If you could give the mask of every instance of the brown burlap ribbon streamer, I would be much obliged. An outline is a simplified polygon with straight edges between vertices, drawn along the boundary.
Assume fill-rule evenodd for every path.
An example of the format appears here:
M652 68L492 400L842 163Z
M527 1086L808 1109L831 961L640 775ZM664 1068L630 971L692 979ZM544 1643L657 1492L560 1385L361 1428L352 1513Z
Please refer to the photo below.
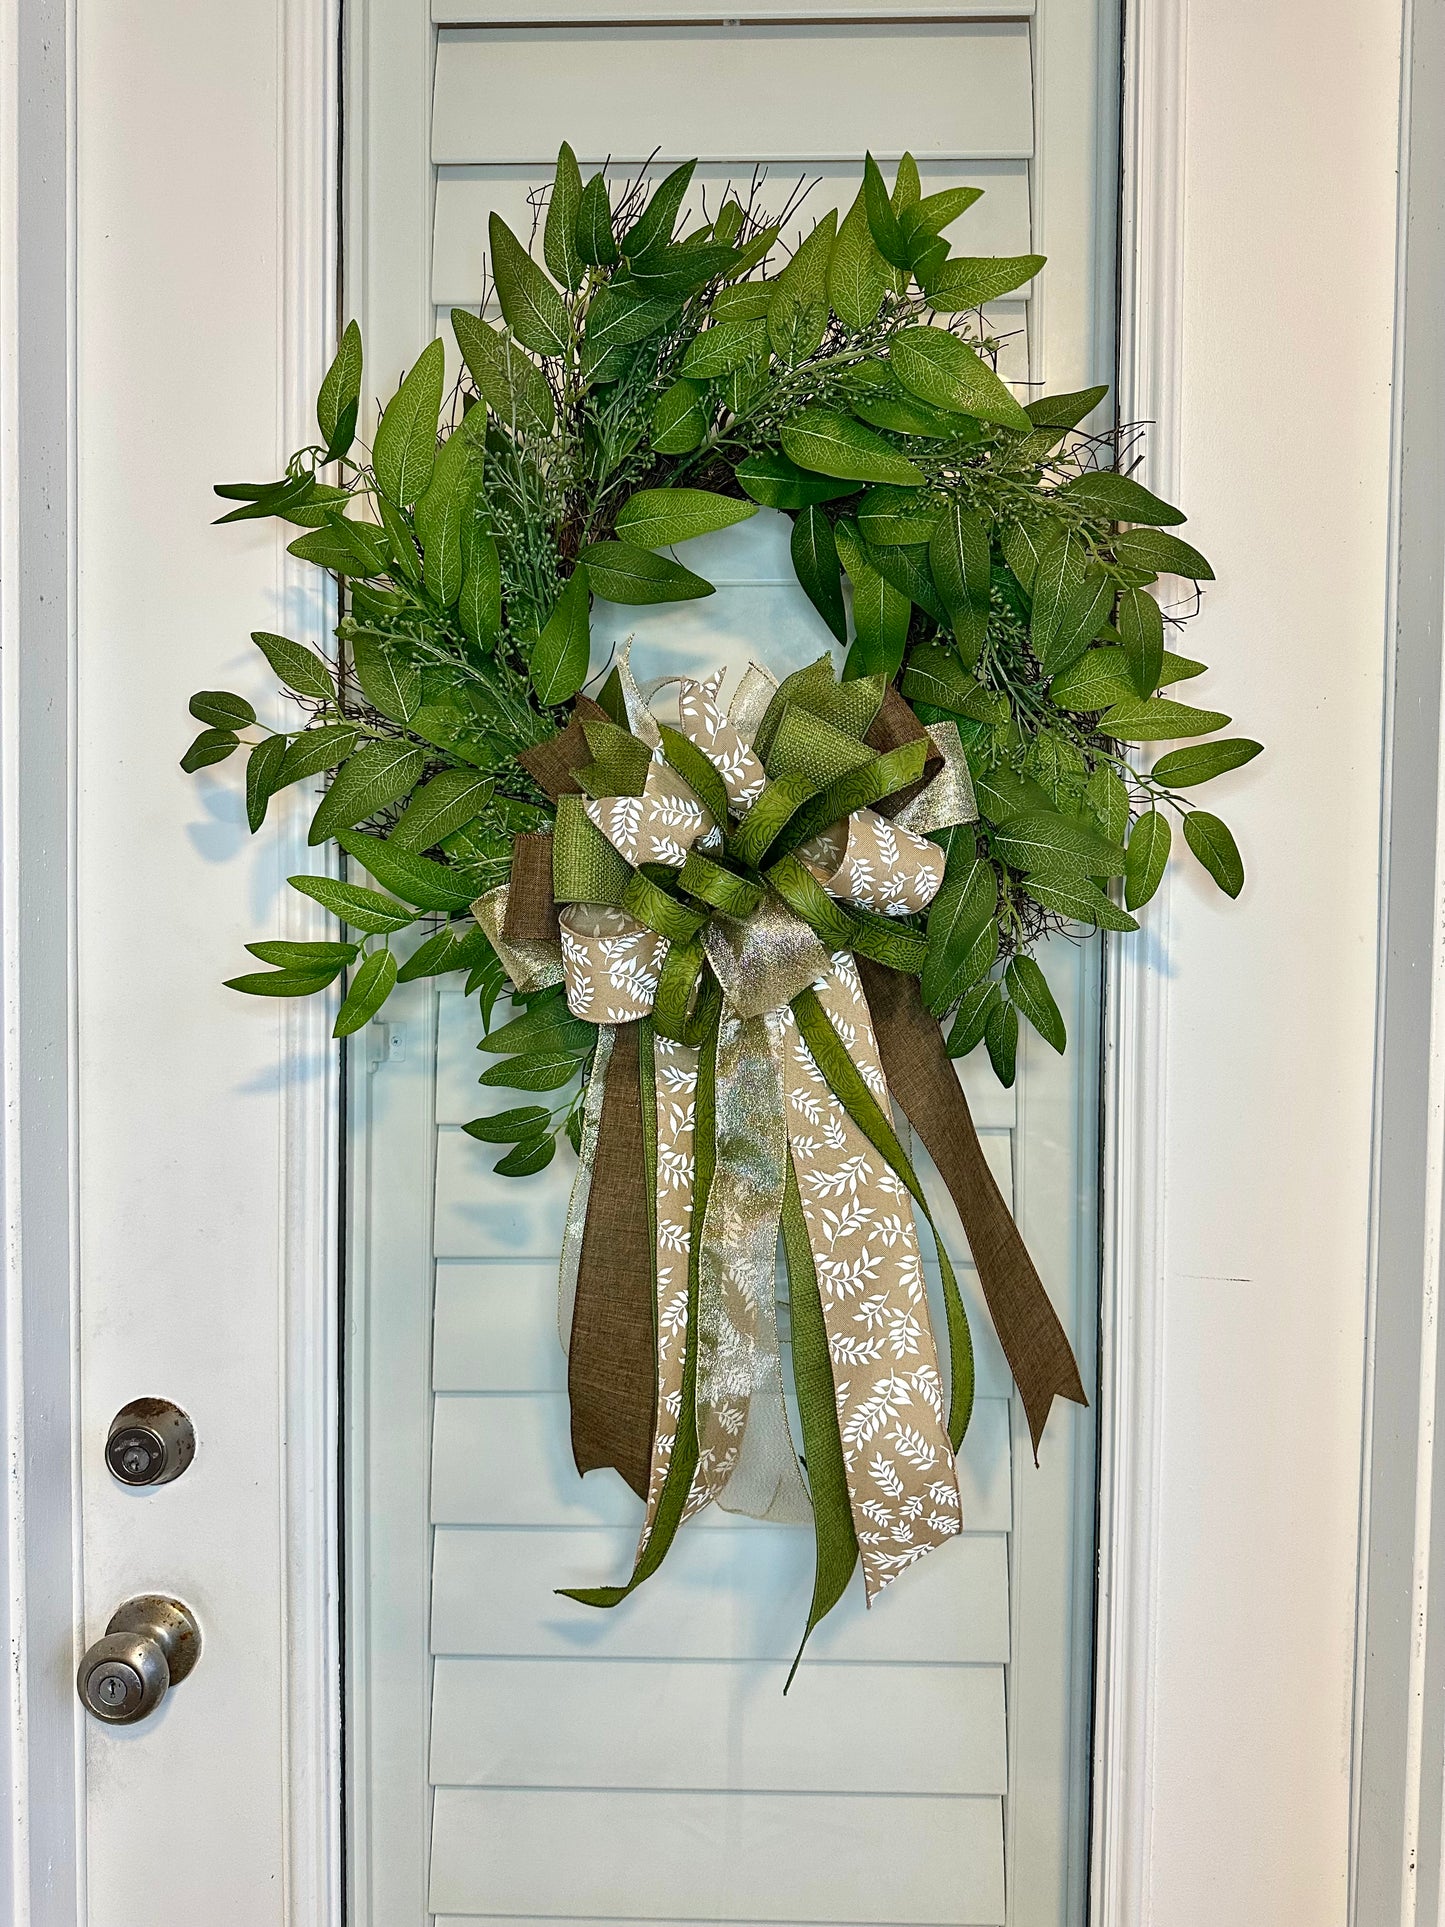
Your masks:
M574 773L594 761L594 753L587 742L583 727L585 721L609 721L607 712L589 697L580 693L574 700L573 712L565 728L555 736L518 752L516 759L534 780L554 801L560 794L581 794L581 786Z
M1070 1344L991 1172L939 1026L924 1004L917 979L858 956L856 961L871 1015L886 1083L928 1151L960 1215L992 1320L1024 1405L1035 1456L1055 1395L1086 1406L1088 1402Z
M560 943L560 925L553 884L553 833L546 831L517 833L513 840L513 854L503 932L508 942L541 942Z
M652 1243L651 1201L644 1138L638 1023L617 1026L608 1068L577 1277L568 1364L572 1446L579 1474L604 1465L614 1467L640 1497L647 1499L654 1427L656 1374L651 1265L644 1258Z

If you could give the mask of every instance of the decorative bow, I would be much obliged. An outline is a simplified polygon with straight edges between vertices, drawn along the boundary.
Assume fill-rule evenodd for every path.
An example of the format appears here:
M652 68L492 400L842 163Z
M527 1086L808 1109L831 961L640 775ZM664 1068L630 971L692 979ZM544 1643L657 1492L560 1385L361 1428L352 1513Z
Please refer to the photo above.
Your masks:
M599 704L582 703L562 735L522 759L557 801L555 834L518 838L511 882L473 906L519 989L562 981L572 1013L601 1026L564 1246L563 1310L577 1467L616 1466L648 1505L637 1564L627 1585L577 1591L588 1604L613 1605L658 1566L682 1520L710 1502L766 1519L814 1519L818 1567L808 1631L838 1599L861 1553L868 1598L961 1526L954 1461L973 1403L973 1352L958 1283L889 1110L890 1083L936 1160L964 1219L988 1300L1038 1434L1054 1393L1084 1399L1072 1353L990 1175L940 1035L916 990L925 938L911 922L942 884L944 853L927 836L977 817L956 724L923 725L882 677L838 682L827 657L778 683L754 665L725 713L718 702L722 676L637 687L625 653ZM933 1230L952 1358L947 1414L910 1198ZM775 1305L775 1264L782 1233L806 1490L786 1417ZM663 721L650 702L675 683L677 723Z

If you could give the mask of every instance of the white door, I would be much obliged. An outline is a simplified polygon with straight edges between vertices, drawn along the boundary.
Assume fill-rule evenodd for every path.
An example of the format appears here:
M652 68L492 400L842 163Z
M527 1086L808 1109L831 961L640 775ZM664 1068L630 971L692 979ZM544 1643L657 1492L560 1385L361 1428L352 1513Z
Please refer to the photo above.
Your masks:
M780 1695L812 1569L811 1534L709 1511L689 1528L645 1592L603 1617L553 1594L626 1570L638 1503L610 1470L579 1481L570 1461L555 1279L573 1161L509 1184L461 1125L513 1100L477 1087L478 1005L450 980L397 993L352 1058L349 1310L348 1652L352 1894L359 1918L377 1926L484 1918L977 1923L977 1927L1060 1927L1085 1918L1093 1514L1092 1413L1056 1406L1039 1466L978 1294L979 1403L963 1455L966 1533L864 1615L861 1586L819 1631L786 1702ZM1117 51L1111 6L953 8L927 22L795 7L787 24L747 20L590 27L567 18L512 27L457 4L439 8L431 63L419 0L373 4L351 143L350 296L383 391L455 306L481 300L489 209L522 233L563 138L583 164L658 175L698 156L694 191L711 193L760 159L779 205L806 175L809 219L852 198L865 146L886 163L914 150L928 191L962 181L985 188L963 247L1052 257L1036 290L989 312L1012 379L1065 391L1111 377ZM1031 1039L1016 1089L1001 1089L979 1053L962 1071L987 1150L1092 1380L1096 1292L1098 955L1061 942L1045 961L1072 1038L1065 1061ZM767 513L685 552L719 592L686 608L594 610L595 661L631 634L642 677L760 660L782 675L832 643L792 574L786 518ZM938 1197L951 1248L967 1253L952 1206Z
M282 534L209 530L219 477L262 473L304 437L334 331L335 22L329 0L0 0L0 601L4 792L5 1374L3 1915L21 1927L377 1927L426 1918L436 1807L483 1806L497 1786L454 1753L434 1795L428 1733L435 1667L510 1665L493 1611L468 1659L454 1614L432 1656L432 1541L511 1528L429 1522L433 1407L502 1396L453 1325L457 1381L431 1378L433 1292L483 1265L545 1289L545 1255L433 1255L455 1055L431 1057L430 1012L409 1012L402 1058L384 1038L356 1054L356 1145L392 1148L384 1173L356 1151L347 1620L356 1742L348 1898L341 1877L334 1099L325 1016L242 1003L218 988L244 944L291 897L281 879L304 865L304 809L250 845L233 787L181 777L186 696L214 682L274 700L243 638L263 621L325 626L284 560ZM1347 1920L1359 1387L1363 1356L1399 8L1372 0L1318 9L1307 61L1294 0L1187 10L1181 0L1135 0L1125 286L1138 411L1161 417L1154 477L1188 501L1204 544L1224 566L1200 651L1270 745L1239 824L1261 856L1259 889L1226 919L1184 887L1158 946L1138 953L1136 1045L1116 1090L1100 1822L1089 1848L1101 1927ZM554 143L431 157L433 62L470 29L416 3L351 0L347 281L377 366L399 372L466 284L433 284L445 197L469 170L549 162ZM1037 1911L1065 1919L1084 1879L1075 1627L1086 1617L1092 1575L1077 1557L1066 1625L1056 1585L1032 1583L1034 1554L1066 1543L1059 1520L1020 1520L1019 1494L1064 1512L1089 1486L1080 1427L1073 1466L1011 1455L1006 1647L939 1665L1005 1666L1004 1770L990 1790L945 1793L1005 1814L1003 1859L985 1837L968 1865L1022 1911L1038 1867ZM1037 8L838 1L849 31L1019 32L1033 85L1031 153L947 150L1003 198L1001 175L1027 162L1035 241L1055 257L1027 350L1059 382L1107 369L1108 289L1054 232L1088 233L1098 181L1089 115L1106 60L1088 0L1040 0ZM1048 1202L1093 1179L1076 1084L1044 1093L1029 1065L1015 1110L995 1112L1026 1230L1060 1299L1078 1286L1086 1220ZM157 1716L127 1731L80 1712L74 1667L124 1598L175 1593L197 1613L204 1650ZM138 1394L184 1405L198 1453L185 1475L151 1492L120 1486L102 1457L111 1417ZM566 1804L576 1789L532 1778L546 1864L579 1845ZM1052 1833L1042 1847L1022 1834L1023 1748L1032 1734ZM675 1670L665 1570L643 1671ZM677 18L663 0L620 0L609 16L640 26ZM547 0L526 9L537 33L596 10ZM723 1561L771 1527L695 1535ZM470 1169L450 1202L475 1204L489 1179ZM486 1879L485 1856L452 1863L458 1879ZM1051 1615L1040 1636L1020 1627L1031 1601ZM1015 1712L1031 1680L1052 1712Z

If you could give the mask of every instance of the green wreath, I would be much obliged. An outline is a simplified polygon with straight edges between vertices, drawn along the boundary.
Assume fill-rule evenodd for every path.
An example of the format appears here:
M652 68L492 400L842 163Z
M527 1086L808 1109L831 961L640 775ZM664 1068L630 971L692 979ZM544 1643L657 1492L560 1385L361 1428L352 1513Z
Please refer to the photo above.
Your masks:
M223 485L233 520L276 515L303 529L290 551L341 580L334 654L270 633L253 638L305 717L273 732L233 693L197 694L188 771L246 752L246 801L253 832L280 789L324 778L309 840L334 841L371 881L292 877L354 934L336 942L250 944L263 969L231 980L251 995L305 996L349 973L334 1030L344 1037L375 1017L398 982L462 971L495 1062L480 1082L540 1096L465 1127L505 1150L495 1169L522 1176L548 1164L564 1127L581 1159L562 1239L572 1443L578 1470L614 1466L647 1504L632 1577L570 1595L609 1608L658 1568L683 1520L701 1504L814 1521L817 1574L804 1639L862 1565L869 1597L961 1526L954 1458L973 1408L972 1348L963 1296L887 1100L906 1113L955 1203L1037 1447L1054 1397L1086 1399L1070 1344L991 1177L950 1060L982 1044L1003 1083L1014 1080L1020 1014L1062 1052L1065 1024L1033 952L1050 929L1132 931L1171 854L1170 811L1214 881L1235 897L1244 871L1229 829L1179 794L1258 755L1259 744L1217 736L1230 719L1159 694L1204 668L1167 648L1158 575L1209 580L1209 563L1169 529L1184 517L1119 469L1131 436L1083 428L1106 389L1018 402L999 376L982 306L1033 278L1042 259L954 257L942 233L979 195L965 186L924 197L908 155L890 192L870 156L852 208L825 216L772 273L781 228L749 193L674 239L694 166L611 192L563 146L540 228L545 269L493 213L490 264L504 328L452 311L465 371L444 414L444 346L428 346L381 414L368 460L353 454L362 388L361 336L349 326L317 399L320 437L271 485ZM787 512L797 579L846 655L840 678L829 655L778 683L755 667L724 712L717 682L683 682L675 726L653 712L624 653L590 697L590 603L667 604L713 593L671 550L758 513ZM909 1196L936 1244L950 1366L946 1406ZM786 1368L772 1308L780 1238L792 1305ZM1130 745L1208 737L1139 768ZM790 1370L802 1437L794 1447L781 1389ZM491 1025L504 985L516 1014Z

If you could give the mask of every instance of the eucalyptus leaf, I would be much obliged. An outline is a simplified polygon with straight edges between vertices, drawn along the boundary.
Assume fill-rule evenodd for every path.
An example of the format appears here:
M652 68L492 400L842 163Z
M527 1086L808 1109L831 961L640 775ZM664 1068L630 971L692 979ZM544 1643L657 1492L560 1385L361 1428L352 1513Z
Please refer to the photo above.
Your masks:
M1016 954L1005 967L1004 982L1006 993L1013 1004L1052 1048L1061 1055L1065 1050L1067 1040L1064 1020L1042 970L1034 958L1025 954Z
M1124 870L1124 852L1081 819L1049 811L1031 810L1012 816L993 832L993 847L1010 865L1025 872L1078 874L1093 877L1119 875Z
M590 648L590 610L589 571L579 565L564 586L552 612L539 635L531 654L530 676L540 702L551 707L571 699L587 677Z
M1059 492L1073 504L1089 512L1115 521L1156 525L1170 525L1184 522L1186 518L1182 512L1162 500L1130 477L1107 471L1084 473L1063 484Z
M1157 601L1143 588L1125 588L1120 594L1116 619L1124 657L1135 694L1142 698L1150 696L1158 686L1163 669L1164 653L1164 632L1162 612Z
M597 594L606 600L624 604L647 604L693 599L714 594L713 585L680 564L629 541L605 540L587 544L579 556Z
M422 776L423 754L419 748L398 740L367 742L342 764L314 814L307 841L314 846L355 825L408 794Z
M335 837L341 847L381 885L403 901L423 910L456 912L466 909L475 893L455 869L392 844L387 840L359 832L342 830Z
M1233 835L1221 819L1207 812L1195 811L1185 817L1183 825L1186 843L1220 888L1232 898L1237 898L1243 888L1244 878L1243 862Z
M805 470L780 451L749 456L735 469L735 477L747 494L762 505L781 510L798 510L813 504L843 499L857 492L859 484L856 480L841 480Z
M396 958L389 949L379 949L365 957L355 973L336 1019L332 1035L338 1038L351 1034L371 1020L385 1002L397 980L398 968Z
M604 175L599 171L589 178L583 189L579 204L576 226L576 235L579 252L584 262L596 266L611 267L618 261L619 256L613 231L608 190Z
M550 1124L551 1113L543 1106L531 1105L506 1110L477 1118L461 1126L465 1132L479 1141L488 1142L515 1142L535 1135Z
M330 986L342 968L340 963L317 969L294 968L247 973L225 982L224 987L246 994L274 997L295 997L311 995Z
M756 504L703 489L674 486L642 490L630 497L618 515L615 527L620 536L645 548L654 549L720 530L757 515Z
M1152 774L1156 781L1169 788L1186 787L1206 781L1246 764L1262 753L1263 745L1252 740L1240 738L1219 740L1190 746L1167 753L1153 765Z
M233 731L219 728L210 728L198 733L180 760L180 767L188 773L193 773L226 759L239 747L239 739Z
M266 940L249 943L244 948L261 961L283 968L317 972L331 971L333 975L341 966L355 962L360 947L353 943L338 941L308 941Z
M556 1150L556 1138L549 1133L522 1139L493 1166L494 1173L511 1177L532 1175L544 1168L551 1162Z
M342 921L356 928L372 934L387 934L404 928L417 919L414 911L377 891L331 878L306 875L289 877L291 887L316 901Z
M337 723L313 727L291 739L282 760L276 784L277 789L335 767L351 754L359 739L359 731L355 725Z
M1214 580L1214 572L1204 556L1181 539L1154 528L1141 527L1132 529L1115 536L1112 547L1115 557L1122 564L1150 571L1173 574L1200 581Z
M256 721L256 713L253 707L245 698L223 691L200 691L191 698L188 711L197 720L214 728L233 731L252 726Z
M444 375L444 353L441 341L433 341L425 348L384 411L377 428L372 451L372 464L379 487L398 508L414 503L430 479L436 456L436 438Z
M352 658L358 684L367 701L383 716L402 725L409 723L422 705L422 679L418 670L401 659L392 640L367 630L357 630L351 638Z
M921 484L924 479L922 471L876 432L846 416L822 407L803 408L782 426L780 437L783 451L798 467L820 474L853 481Z
M794 521L790 543L792 561L800 584L838 642L847 642L847 622L843 596L841 571L832 524L820 506L814 505L801 511Z
M436 846L445 838L476 819L493 792L493 780L472 770L444 770L415 791L387 840L396 849L418 853Z
M586 266L577 239L578 218L583 190L580 172L573 149L565 140L560 148L544 226L544 258L549 269L565 287L575 290L581 285Z
M984 1039L991 1064L1000 1083L1010 1088L1015 1082L1019 1028L1018 1011L1012 1004L1001 1002L990 1013L985 1030Z
M1156 892L1162 879L1171 848L1172 834L1168 819L1158 810L1150 810L1139 817L1130 835L1124 875L1125 902L1131 912L1147 903Z
M841 223L827 268L827 293L831 305L845 325L856 331L864 330L876 317L888 286L887 269L869 230L865 192L861 190Z
M945 329L924 325L905 328L893 337L889 351L890 363L905 386L927 404L1009 428L1029 430L1030 420L1004 383L973 348Z
M929 303L940 312L974 309L1008 294L1036 276L1045 265L1045 257L1036 254L1014 257L955 257L926 283Z
M658 454L673 454L690 452L702 442L708 427L707 390L703 382L679 377L658 399L653 412L652 427L652 446Z
M249 828L254 835L262 827L271 797L281 785L281 773L287 749L287 739L281 735L273 735L265 738L252 749L247 761L246 784L246 803Z
M997 981L985 979L971 986L961 997L951 1030L948 1035L946 1048L950 1057L959 1057L967 1054L981 1042L994 1010L1002 1004L1002 989Z
M357 424L362 372L362 340L358 325L353 319L344 330L337 352L324 377L317 397L317 419L328 461L338 460L349 451Z
M1105 733L1120 741L1143 742L1174 739L1207 734L1226 726L1231 720L1227 714L1197 708L1164 698L1120 702L1104 713L1099 726Z
M543 356L560 356L567 351L571 332L566 308L556 288L495 210L489 215L489 238L493 276L502 315L513 335L525 347Z
M324 660L313 651L285 637L267 632L252 632L252 640L265 656L273 671L286 686L302 696L315 700L335 701L336 690L332 672Z

